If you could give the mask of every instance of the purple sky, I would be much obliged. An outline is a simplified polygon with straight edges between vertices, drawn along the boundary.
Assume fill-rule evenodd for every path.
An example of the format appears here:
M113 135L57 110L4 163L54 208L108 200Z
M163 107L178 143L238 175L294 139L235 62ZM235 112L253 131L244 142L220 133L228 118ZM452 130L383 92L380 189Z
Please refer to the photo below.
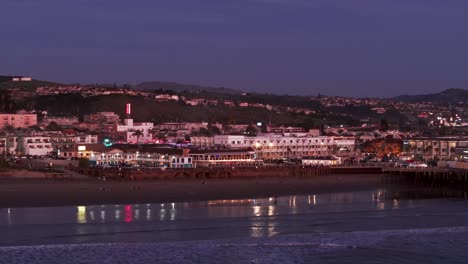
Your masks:
M229 87L252 91L297 94L318 94L361 96L384 96L436 92L452 87L468 88L468 0L205 0L39 0L1 0L0 5L0 74L31 75L35 78L65 82L102 83L135 83L154 80Z

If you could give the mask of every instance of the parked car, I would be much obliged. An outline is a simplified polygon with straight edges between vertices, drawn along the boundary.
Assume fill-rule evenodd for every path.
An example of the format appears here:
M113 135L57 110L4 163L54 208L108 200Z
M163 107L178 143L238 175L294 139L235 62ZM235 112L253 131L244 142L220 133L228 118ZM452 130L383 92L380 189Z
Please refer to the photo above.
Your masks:
M428 168L428 165L424 163L412 163L407 167L412 168Z
M398 161L400 162L396 162L394 166L394 167L405 168L409 166L410 165L406 162L404 162Z

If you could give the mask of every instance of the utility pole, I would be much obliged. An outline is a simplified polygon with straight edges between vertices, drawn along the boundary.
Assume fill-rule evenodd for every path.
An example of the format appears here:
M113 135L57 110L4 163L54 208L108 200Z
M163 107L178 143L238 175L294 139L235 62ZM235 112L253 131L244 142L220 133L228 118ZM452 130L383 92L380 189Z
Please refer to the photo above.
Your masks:
M6 133L5 142L4 157L5 161L7 159L8 143L8 133Z

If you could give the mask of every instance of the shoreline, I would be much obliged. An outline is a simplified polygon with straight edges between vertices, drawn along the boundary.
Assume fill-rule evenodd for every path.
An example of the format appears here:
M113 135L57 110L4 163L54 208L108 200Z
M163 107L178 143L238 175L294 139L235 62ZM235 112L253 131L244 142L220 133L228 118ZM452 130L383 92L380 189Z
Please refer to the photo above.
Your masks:
M357 191L381 188L381 175L369 174L361 175L324 175L307 178L263 178L231 179L169 180L124 182L108 181L107 182L87 180L60 181L32 179L0 179L0 208L27 207L70 206L112 204L147 203L178 202L234 199L257 198L290 195L301 195L317 193Z

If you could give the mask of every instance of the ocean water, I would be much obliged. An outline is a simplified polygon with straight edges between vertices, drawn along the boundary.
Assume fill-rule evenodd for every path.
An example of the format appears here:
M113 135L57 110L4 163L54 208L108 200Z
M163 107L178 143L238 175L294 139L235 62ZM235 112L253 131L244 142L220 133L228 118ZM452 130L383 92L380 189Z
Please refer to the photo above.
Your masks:
M321 193L309 195L179 203L111 205L29 208L0 208L0 263L222 263L468 263L468 203L463 195L440 195L420 190L375 189L367 191L335 193Z

